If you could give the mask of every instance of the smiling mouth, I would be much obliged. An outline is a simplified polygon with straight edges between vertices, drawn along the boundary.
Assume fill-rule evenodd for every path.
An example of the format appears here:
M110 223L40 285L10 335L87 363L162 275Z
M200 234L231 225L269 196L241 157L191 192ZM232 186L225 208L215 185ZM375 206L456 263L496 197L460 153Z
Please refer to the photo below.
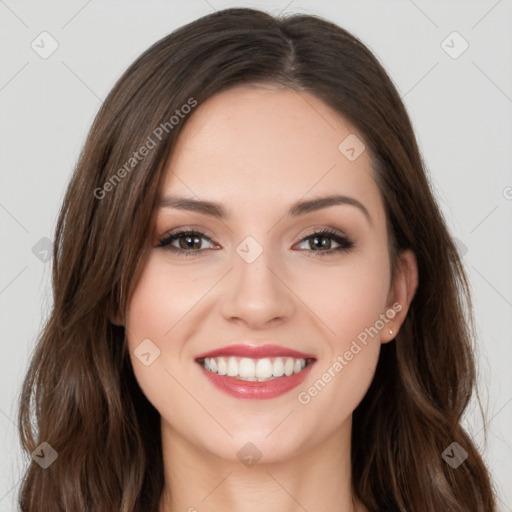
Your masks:
M222 356L218 357L202 357L195 360L207 371L223 376L231 377L237 380L257 382L264 382L290 376L301 372L312 363L316 360L312 358L276 357L262 358L252 358L232 356Z

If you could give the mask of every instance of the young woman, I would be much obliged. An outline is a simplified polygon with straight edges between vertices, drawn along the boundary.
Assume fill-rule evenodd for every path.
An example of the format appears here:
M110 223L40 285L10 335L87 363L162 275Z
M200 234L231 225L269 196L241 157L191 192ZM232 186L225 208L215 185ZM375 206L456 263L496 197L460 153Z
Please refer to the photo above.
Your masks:
M19 411L21 443L32 459L19 493L22 511L161 512L196 511L309 511L491 512L496 510L489 473L460 420L475 386L471 302L466 276L426 176L409 118L399 95L379 62L357 38L328 21L307 14L278 18L257 10L237 8L216 12L180 28L152 46L132 64L116 84L97 115L65 197L56 230L53 269L54 304L24 382Z

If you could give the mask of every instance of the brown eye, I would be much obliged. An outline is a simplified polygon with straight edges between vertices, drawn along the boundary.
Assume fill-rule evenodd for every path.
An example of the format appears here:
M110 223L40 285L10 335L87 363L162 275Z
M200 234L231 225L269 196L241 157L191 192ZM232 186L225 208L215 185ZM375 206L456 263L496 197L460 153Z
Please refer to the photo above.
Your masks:
M205 249L201 247L203 239L211 241L204 233L197 231L180 231L178 232L169 234L160 241L158 247L162 247L168 250L175 252L180 255L193 255ZM171 245L174 241L178 241L178 247Z
M312 233L302 239L300 243L309 242L309 248L305 248L316 256L321 256L332 255L344 251L348 251L354 247L354 243L345 235L328 229L324 229ZM169 234L160 240L158 247L174 252L179 255L188 256L197 254L205 250L202 246L202 240L212 241L205 234L199 231L191 230L183 230L181 231ZM338 243L339 247L332 249L332 242ZM172 245L176 240L179 246Z
M325 228L324 230L316 231L301 240L301 243L308 242L312 252L316 253L315 256L319 256L332 255L341 251L347 251L353 248L354 244L347 236ZM333 241L341 246L339 247L331 249L332 240ZM328 240L327 244L323 242ZM322 250L327 249L329 250Z

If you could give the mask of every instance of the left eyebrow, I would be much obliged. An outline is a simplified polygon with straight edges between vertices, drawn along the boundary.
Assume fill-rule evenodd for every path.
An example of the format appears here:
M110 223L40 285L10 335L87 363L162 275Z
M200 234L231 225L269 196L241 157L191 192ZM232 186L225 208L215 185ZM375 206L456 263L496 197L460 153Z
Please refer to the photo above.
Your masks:
M286 215L295 217L333 206L343 204L353 206L359 209L364 215L371 226L372 220L367 208L361 202L354 198L343 195L331 195L305 200L299 200L291 205ZM212 216L219 219L225 220L231 217L231 211L221 204L217 202L176 196L171 194L170 196L163 197L159 203L159 208L173 208L196 212L202 214Z

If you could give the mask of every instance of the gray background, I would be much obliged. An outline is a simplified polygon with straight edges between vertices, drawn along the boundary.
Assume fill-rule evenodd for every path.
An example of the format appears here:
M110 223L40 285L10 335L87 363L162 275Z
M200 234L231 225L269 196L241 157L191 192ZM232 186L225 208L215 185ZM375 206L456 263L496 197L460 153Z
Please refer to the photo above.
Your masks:
M50 307L50 260L45 252L45 237L51 239L63 194L88 129L101 102L122 72L143 50L175 28L215 10L231 6L256 6L272 12L303 12L321 15L354 33L378 56L399 90L411 116L436 194L452 233L463 255L473 291L478 337L479 382L489 430L487 444L483 436L483 423L473 402L464 421L467 428L484 453L500 492L500 510L512 512L512 382L510 366L512 359L511 327L512 309L512 143L512 0L448 1L406 0L386 1L299 1L235 2L215 0L193 0L184 5L176 1L110 1L92 0L49 2L0 0L0 59L1 157L0 215L2 243L0 254L0 305L2 333L0 375L0 512L14 510L17 485L26 460L21 456L17 441L16 412L19 387L40 326ZM43 60L30 43L51 47L38 36L45 30L59 43L55 53ZM456 30L470 46L461 54L464 40L450 34Z

